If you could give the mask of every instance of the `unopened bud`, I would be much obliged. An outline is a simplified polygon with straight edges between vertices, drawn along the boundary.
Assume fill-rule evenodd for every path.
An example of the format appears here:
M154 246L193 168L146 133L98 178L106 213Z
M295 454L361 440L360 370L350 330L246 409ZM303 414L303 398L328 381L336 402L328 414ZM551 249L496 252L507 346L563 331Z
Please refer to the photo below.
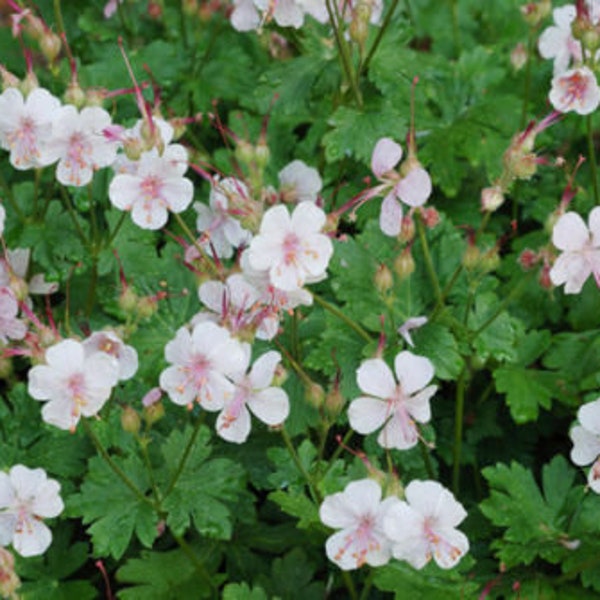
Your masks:
M20 80L12 73L5 68L4 66L0 65L0 74L2 78L2 89L5 90L12 87L15 88L19 88L21 84Z
M399 236L399 240L404 243L409 243L414 239L415 235L415 224L413 219L411 215L404 215L401 221L401 228Z
M325 408L327 415L333 419L336 419L341 412L343 408L345 403L345 399L340 390L337 384L333 389L328 392L325 399Z
M310 404L316 408L320 408L324 404L325 398L325 393L322 386L316 383L312 382L309 384L307 384L305 391L305 397L309 404Z
M163 13L163 8L159 2L149 1L147 11L148 11L148 15L151 19L158 20L162 17Z
M544 18L550 14L552 7L550 0L541 0L537 2L529 2L521 6L521 13L526 23L532 27L536 27L541 23Z
M62 43L60 38L50 30L46 30L43 34L39 42L41 51L49 62L53 63L60 53Z
M132 313L136 311L139 300L139 297L131 287L127 286L123 291L120 296L118 302L120 308L126 313Z
M198 12L199 7L198 4L198 0L182 0L182 9L185 15L190 16L195 16Z
M481 254L479 248L473 244L469 244L466 249L463 255L462 260L462 264L467 270L471 270L477 268L480 264L481 258Z
M392 271L390 270L388 266L382 263L378 266L374 277L374 281L375 287L380 293L384 294L392 288L394 284L394 280Z
M394 263L394 270L400 279L403 280L409 277L415 270L415 263L411 253L410 248L405 248L396 259Z
M270 160L270 150L265 140L261 140L255 147L254 154L256 164L259 169L264 169L268 164Z
M518 43L513 49L510 54L510 61L512 66L515 71L520 71L524 67L526 63L528 58L528 54L526 49L523 43Z
M152 425L160 420L164 417L165 411L163 404L159 401L149 406L145 406L143 411L143 415L146 422L148 426L152 426Z
M21 91L25 97L31 92L39 87L39 82L34 72L30 70L28 71L26 76L22 81L20 85Z
M550 266L545 264L540 271L538 280L541 287L545 289L552 289L554 286L550 277Z
M84 106L86 102L86 95L76 80L72 80L66 90L64 96L65 103L70 104L78 108L80 108Z
M136 410L129 406L126 406L123 410L121 414L121 425L124 431L132 434L136 434L139 432L141 425L141 420L139 415Z
M491 186L482 190L481 195L481 207L484 212L494 212L503 204L505 199L502 190L499 186Z
M276 368L273 379L271 383L273 387L281 387L287 380L289 375L286 369L279 363Z
M530 249L525 249L519 257L518 261L521 266L524 270L530 270L536 265L540 258L539 254Z
M368 35L368 28L371 11L370 7L366 3L361 2L354 12L352 20L349 27L349 33L351 40L355 42L361 49L364 48Z
M239 162L246 166L252 165L255 159L255 148L250 143L245 140L239 140L237 144L234 152L236 157Z
M138 316L142 319L147 319L151 317L158 309L158 303L154 297L140 297L136 307Z
M140 158L145 149L144 144L139 138L127 138L123 143L123 149L126 156L129 160L136 161Z
M486 272L490 272L496 270L500 264L500 259L497 247L495 247L482 254L480 264L482 270Z
M440 221L440 217L439 213L436 208L430 207L421 207L420 210L421 217L425 226L430 229L434 228L438 225Z
M9 551L4 548L0 547L0 597L4 598L15 599L18 597L15 593L20 586L21 582L14 569L14 557Z

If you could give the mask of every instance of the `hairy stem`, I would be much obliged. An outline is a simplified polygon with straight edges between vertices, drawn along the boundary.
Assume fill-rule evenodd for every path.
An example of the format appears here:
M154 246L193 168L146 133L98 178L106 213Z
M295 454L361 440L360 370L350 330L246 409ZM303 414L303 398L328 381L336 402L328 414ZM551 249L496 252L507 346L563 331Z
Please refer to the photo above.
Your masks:
M460 468L462 448L463 425L464 417L464 409L466 385L466 378L467 372L466 367L460 373L457 384L455 404L455 421L454 434L453 457L452 484L453 493L458 496L460 484Z
M330 303L314 293L312 295L314 300L325 309L337 317L345 323L367 342L371 342L372 340L371 335L357 323L351 319L341 310L336 306Z
M592 116L590 113L586 118L587 131L588 147L591 175L593 187L595 204L600 206L600 193L598 185L597 164L593 134L593 127Z

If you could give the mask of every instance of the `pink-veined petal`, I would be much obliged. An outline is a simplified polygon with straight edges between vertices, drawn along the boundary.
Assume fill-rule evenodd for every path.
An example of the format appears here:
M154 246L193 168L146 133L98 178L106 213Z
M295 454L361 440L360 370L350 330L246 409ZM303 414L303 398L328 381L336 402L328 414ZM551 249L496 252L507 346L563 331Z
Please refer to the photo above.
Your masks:
M357 383L359 387L364 393L385 399L394 395L396 388L396 382L392 372L388 365L381 359L377 358L364 360L357 370Z
M425 387L431 380L434 374L434 366L428 358L415 355L408 351L402 351L396 357L394 362L395 372L405 394L411 395Z
M381 206L379 221L380 228L384 234L390 237L395 237L400 235L403 210L401 205L397 200L393 191L391 191L384 199Z
M375 398L367 397L360 397L353 400L348 409L348 416L351 428L359 433L365 435L371 433L381 427L386 420L390 415L390 410L387 402Z
M401 146L389 138L382 138L376 143L371 160L371 168L376 177L381 178L387 173L395 168L402 158L402 150Z
M426 203L432 192L432 186L431 179L427 171L422 168L414 168L403 178L397 183L394 189L397 196L406 204L412 207L419 207Z

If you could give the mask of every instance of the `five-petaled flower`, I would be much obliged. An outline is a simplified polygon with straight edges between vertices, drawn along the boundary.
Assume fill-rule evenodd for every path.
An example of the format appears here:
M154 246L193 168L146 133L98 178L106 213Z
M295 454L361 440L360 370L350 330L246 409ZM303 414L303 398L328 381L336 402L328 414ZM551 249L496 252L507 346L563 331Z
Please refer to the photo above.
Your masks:
M586 115L591 113L597 109L600 103L600 89L594 74L586 65L578 68L567 71L554 77L552 83L549 99L554 108L560 112L566 112L573 111L581 115Z
M347 411L351 427L360 434L368 434L382 427L377 440L382 447L387 448L407 449L416 445L419 438L416 422L427 423L431 417L429 401L438 388L434 385L428 385L434 374L434 368L429 359L415 355L408 351L403 351L396 356L394 365L398 383L394 378L392 371L382 359L378 358L365 360L357 370L357 383L361 390L368 395L354 399Z
M579 424L575 425L570 432L570 436L573 443L573 447L571 451L571 459L576 465L581 466L592 465L588 474L588 483L591 489L596 493L600 493L600 398L580 407L577 414Z
M49 479L43 469L30 469L22 465L14 465L8 473L0 472L0 545L5 546L11 544L20 555L27 557L43 554L50 545L52 538L51 530L42 522L42 518L54 518L62 512L64 506L59 494L60 486L55 480Z

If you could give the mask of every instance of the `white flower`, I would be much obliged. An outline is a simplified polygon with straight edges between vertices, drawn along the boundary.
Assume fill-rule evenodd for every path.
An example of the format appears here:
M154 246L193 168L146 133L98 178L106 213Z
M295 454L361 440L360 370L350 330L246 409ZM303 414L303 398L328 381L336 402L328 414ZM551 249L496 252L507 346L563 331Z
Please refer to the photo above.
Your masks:
M276 287L285 291L292 291L301 288L304 284L317 281L325 277L328 264L333 252L332 241L325 235L320 233L326 221L325 213L312 202L303 202L296 206L291 216L284 205L275 206L266 211L263 217L259 233L250 243L248 260L252 268L269 272L270 282Z
M554 59L554 75L559 75L568 69L571 63L571 59L579 62L582 58L582 54L581 43L573 38L571 26L576 16L576 9L574 5L567 5L553 9L554 25L547 28L543 31L538 41L538 48L541 56L546 59Z
M384 529L384 519L387 511L400 500L392 496L381 502L382 490L378 483L369 478L349 483L343 491L326 497L320 507L319 513L321 521L327 526L341 530L329 537L326 542L326 552L329 559L344 570L352 570L368 564L374 567L386 564L391 556L391 544Z
M581 216L571 211L561 216L554 226L552 237L553 244L563 252L556 260L549 273L552 283L557 286L565 284L565 293L570 294L579 293L588 277L593 274L598 285L600 281L600 207L596 207L589 214L589 230Z
M282 388L270 386L282 355L274 351L269 351L257 359L248 374L234 374L235 390L234 395L226 400L224 408L217 417L216 428L218 435L230 442L243 443L248 437L251 427L249 411L253 413L258 419L270 426L280 425L287 417L289 413L289 402L287 394Z
M110 331L93 332L88 338L83 341L86 356L91 356L97 352L103 352L114 358L117 362L119 370L118 378L123 381L131 378L136 372L138 368L138 356L134 347L125 344L114 331Z
M13 167L20 170L45 166L52 162L43 151L52 133L52 123L60 106L60 101L43 88L36 88L28 95L26 100L17 88L9 88L0 95L0 145L5 149L10 151L10 161Z
M171 400L176 404L185 406L197 401L206 411L221 411L227 401L233 397L235 389L230 377L240 373L244 373L248 363L249 346L232 337L228 330L209 321L196 323L191 333L184 327L178 330L175 338L165 346L165 358L172 366L167 367L160 375L160 385L168 394Z
M418 430L415 422L427 423L431 417L429 401L438 388L434 385L427 386L434 374L433 364L426 358L415 355L408 351L403 351L396 356L394 365L398 384L391 370L381 358L365 360L357 371L357 383L361 390L368 395L354 399L349 407L348 414L351 427L360 434L368 434L383 426L377 440L383 448L409 449L418 443Z
M280 186L280 191L284 202L297 203L307 201L316 202L322 187L322 181L318 172L315 168L309 167L301 160L294 160L281 170L278 175Z
M258 29L261 23L261 16L258 11L253 0L233 0L234 9L233 10L230 17L231 23L234 29L238 31L244 32Z
M413 317L408 319L398 328L397 333L402 336L405 341L409 346L414 347L414 344L410 333L413 329L417 329L423 326L428 321L427 317L421 316L417 317Z
M401 146L389 138L381 138L377 143L373 151L371 162L372 171L382 184L370 192L371 196L385 194L380 213L380 228L384 234L393 237L400 235L403 211L400 201L411 207L419 207L426 203L432 192L432 186L429 174L417 163L409 168L407 172L402 175L394 169L401 159L403 154Z
M573 463L579 466L584 466L593 463L588 475L588 483L591 489L600 494L600 398L580 407L577 416L579 424L574 426L569 433L574 445L571 451L571 459Z
M241 212L245 204L249 202L249 190L244 182L235 178L229 177L214 182L210 195L209 206L201 203L195 203L194 207L198 214L196 226L198 231L205 233L200 243L212 256L213 251L220 258L231 258L234 249L247 244L251 238L251 233L242 227L238 219L233 216L236 211Z
M135 173L121 173L115 176L109 187L109 197L112 204L118 209L132 212L132 219L140 228L154 230L159 229L165 225L168 219L168 211L179 213L185 210L193 200L193 186L191 181L183 176L187 168L187 152L184 147L178 144L173 144L166 147L161 156L156 150L145 152L139 159Z
M49 479L43 469L30 469L21 465L14 465L8 473L0 472L0 545L12 544L17 553L25 557L40 555L44 553L51 543L52 537L50 529L42 522L42 518L50 518L58 516L63 510L64 506L59 494L60 486L55 480Z
M390 507L384 519L385 532L393 542L392 551L394 558L405 560L415 568L421 569L433 558L440 568L447 569L453 568L469 549L469 543L467 537L455 528L463 521L467 514L463 507L450 492L437 482L413 480L405 489L406 502L399 502Z
M117 146L103 135L103 130L111 124L111 119L109 113L100 107L85 107L80 113L73 105L67 105L60 108L53 121L52 135L45 148L45 154L49 163L59 160L56 172L57 180L64 185L84 186L91 182L94 170L111 165L116 158Z
M554 77L552 81L552 87L549 95L549 99L554 108L560 112L565 112L574 111L581 115L586 115L594 112L600 103L600 89L594 74L586 65L578 68L567 71Z
M7 344L9 339L20 340L24 338L27 331L27 327L23 321L16 317L19 311L19 305L14 293L9 287L0 287L0 343Z
M93 416L97 414L111 395L112 389L117 383L119 372L118 362L112 357L103 352L97 352L86 356L84 345L76 340L66 339L48 348L45 355L47 365L34 366L28 373L29 383L28 390L30 395L37 400L47 401L42 410L42 416L45 421L62 429L74 431L81 416Z

